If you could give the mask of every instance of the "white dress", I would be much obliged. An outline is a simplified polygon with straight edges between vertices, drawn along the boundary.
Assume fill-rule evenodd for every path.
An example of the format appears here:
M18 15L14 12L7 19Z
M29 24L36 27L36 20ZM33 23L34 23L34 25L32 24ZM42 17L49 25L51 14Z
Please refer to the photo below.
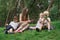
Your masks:
M43 21L43 18L39 18L39 19L36 25L36 28L40 28L41 23L39 23Z

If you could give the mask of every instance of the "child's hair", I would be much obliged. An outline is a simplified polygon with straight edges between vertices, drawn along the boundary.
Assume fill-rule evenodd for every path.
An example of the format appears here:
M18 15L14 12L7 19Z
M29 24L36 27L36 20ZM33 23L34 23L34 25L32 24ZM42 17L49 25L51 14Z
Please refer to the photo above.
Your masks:
M48 17L49 15L49 11L44 11L44 15Z
M18 20L18 18L19 17L15 16L14 15L13 20Z
M49 11L44 11L44 16L45 20L49 20L47 19L49 15Z
M24 7L26 8L23 8L22 13L22 20L25 21L23 20L28 20L28 8Z
M42 14L41 12L39 16L44 16L43 12Z

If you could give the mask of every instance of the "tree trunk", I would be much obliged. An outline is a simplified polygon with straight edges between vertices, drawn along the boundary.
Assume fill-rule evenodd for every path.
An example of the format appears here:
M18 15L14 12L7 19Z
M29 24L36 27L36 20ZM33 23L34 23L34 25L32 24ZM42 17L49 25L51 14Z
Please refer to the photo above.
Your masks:
M47 9L49 11L52 6L54 2L54 0L50 0L50 3Z

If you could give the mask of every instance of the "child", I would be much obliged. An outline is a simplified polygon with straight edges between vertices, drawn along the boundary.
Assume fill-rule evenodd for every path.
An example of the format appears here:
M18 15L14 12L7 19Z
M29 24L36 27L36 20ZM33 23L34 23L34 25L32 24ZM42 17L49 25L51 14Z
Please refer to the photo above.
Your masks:
M47 27L49 32L50 32L50 27L51 29L50 23L51 21L49 17L49 12L48 11L44 11L43 16L44 14L43 19L40 15L40 20L41 20L40 24L40 28L35 29L38 31L43 30L41 29Z
M50 22L51 24L51 19L49 17L49 12L48 11L44 11L44 21L43 26L46 26L48 29L49 32L51 27L50 24L51 26Z
M30 29L36 29L36 31L38 31L42 30L42 28L46 26L48 29L49 32L51 27L50 26L51 19L50 21L49 14L49 12L48 11L44 11L44 13L40 13L40 17L37 23L36 27L30 27Z
M9 25L6 26L6 31L5 32L6 34L14 32L14 30L16 30L18 26L19 22L18 24L18 20L17 16L14 16L13 21L10 22Z
M30 29L36 29L38 32L40 28L41 31L43 24L42 25L44 17L43 13L40 13L38 22L37 23L36 27L30 27Z

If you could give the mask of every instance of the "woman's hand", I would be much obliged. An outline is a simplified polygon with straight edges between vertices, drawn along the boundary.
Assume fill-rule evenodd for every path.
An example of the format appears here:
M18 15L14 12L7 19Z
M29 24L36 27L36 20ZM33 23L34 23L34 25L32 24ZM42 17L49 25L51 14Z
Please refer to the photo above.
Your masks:
M28 22L31 22L31 20L28 20Z
M32 22L34 20L28 20L28 22Z

